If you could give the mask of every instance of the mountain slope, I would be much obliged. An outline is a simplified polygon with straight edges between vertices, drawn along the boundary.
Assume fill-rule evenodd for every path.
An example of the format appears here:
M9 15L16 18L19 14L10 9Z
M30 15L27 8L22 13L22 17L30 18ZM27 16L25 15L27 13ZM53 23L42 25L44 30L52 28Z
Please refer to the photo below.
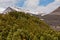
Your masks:
M57 8L57 9L52 12L51 12L50 16L51 14L54 15L60 15L60 7Z
M6 14L0 14L0 40L11 40L12 39L12 40L41 40L44 39L44 40L49 39L49 40L55 39L55 36L58 38L60 35L57 34L58 32L57 33L56 32L50 29L50 27L46 23L40 20L40 19L34 16L31 16L32 15L26 14L24 12L10 12ZM54 36L52 36L53 34ZM57 35L57 36L56 35ZM52 37L51 36L52 36Z
M42 17L40 18L44 19L45 22L51 26L52 26L53 29L60 30L60 7L58 8L54 11L53 12Z

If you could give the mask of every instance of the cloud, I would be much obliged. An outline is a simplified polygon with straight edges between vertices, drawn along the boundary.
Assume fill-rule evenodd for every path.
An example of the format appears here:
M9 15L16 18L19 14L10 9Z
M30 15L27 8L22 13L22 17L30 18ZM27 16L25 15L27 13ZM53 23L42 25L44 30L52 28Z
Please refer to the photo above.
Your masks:
M5 9L4 8L0 8L0 13L2 13Z
M0 0L0 7L4 7L13 6L17 6L15 4L19 1L21 0Z
M38 4L39 0L28 0L25 2L25 6L23 7L25 7L32 10L38 12L36 11L42 12L47 14L48 13L52 12L53 11L60 6L60 0L55 0L55 1L51 3L46 6L39 6Z
M41 11L45 13L50 13L56 9L60 6L60 2L54 2L44 7L39 6L38 10L36 11L41 10L39 11L43 10Z
M0 0L0 12L1 12L6 8L10 6L16 6L16 2L17 3L22 0Z
M60 7L60 2L58 1L56 1L46 6L44 12L46 13L50 13L59 7Z
M40 12L49 13L56 9L56 8L60 6L60 0L56 0L48 5L46 6L40 6L38 5L40 0L25 0L23 7L23 8L28 9L35 12ZM22 1L20 0L0 0L0 11L2 7L4 8L10 6L18 6L15 4ZM18 3L18 5L19 5L19 4Z
M56 1L60 1L60 0L54 0Z
M39 6L38 5L39 0L26 0L25 5L24 3L24 7L28 8L29 9L35 9Z

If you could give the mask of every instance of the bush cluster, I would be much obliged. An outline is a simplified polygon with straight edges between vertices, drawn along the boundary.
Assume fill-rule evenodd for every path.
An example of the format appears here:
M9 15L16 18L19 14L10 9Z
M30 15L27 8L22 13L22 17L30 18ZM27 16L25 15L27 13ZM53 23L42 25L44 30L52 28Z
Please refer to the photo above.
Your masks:
M50 28L45 22L34 16L29 15L28 13L26 14L23 12L10 12L6 14L0 14L0 40L60 40L60 32L55 31L51 29Z

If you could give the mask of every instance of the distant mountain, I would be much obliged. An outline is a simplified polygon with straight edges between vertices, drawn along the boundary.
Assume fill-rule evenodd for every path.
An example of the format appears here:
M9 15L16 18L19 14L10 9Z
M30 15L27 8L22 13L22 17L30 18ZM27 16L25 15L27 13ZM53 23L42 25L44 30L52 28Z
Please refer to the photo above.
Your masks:
M16 11L17 10L15 10L10 7L9 7L2 12L5 13Z
M54 11L53 12L42 17L46 23L47 22L49 25L54 26L60 26L60 7L58 8Z
M2 12L4 13L13 12L11 11L23 12L31 14L39 14L30 10L21 8L13 7L9 7L7 8Z
M58 8L49 14L50 15L60 15L60 7L58 7Z
M51 13L56 12L60 12L60 7L59 7L54 11Z

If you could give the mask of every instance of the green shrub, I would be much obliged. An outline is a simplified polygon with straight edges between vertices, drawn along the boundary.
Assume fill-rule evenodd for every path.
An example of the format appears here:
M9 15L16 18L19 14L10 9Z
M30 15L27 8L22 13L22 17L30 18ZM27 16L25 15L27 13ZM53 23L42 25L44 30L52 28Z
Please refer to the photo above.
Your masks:
M30 16L29 14L25 14L24 12L9 12L11 13L4 14L0 14L0 40L60 40L60 32L57 32L51 29L50 30L49 24L48 26L45 22L34 16Z

